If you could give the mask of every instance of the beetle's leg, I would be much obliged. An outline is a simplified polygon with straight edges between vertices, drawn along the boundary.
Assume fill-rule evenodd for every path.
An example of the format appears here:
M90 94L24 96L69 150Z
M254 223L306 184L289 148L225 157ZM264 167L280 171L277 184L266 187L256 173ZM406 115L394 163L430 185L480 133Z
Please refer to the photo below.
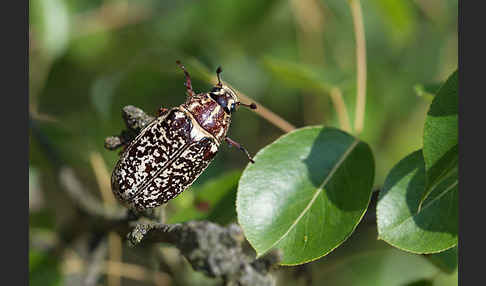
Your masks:
M104 147L109 150L115 150L121 147L123 147L119 154L123 153L129 144L131 140L126 138L126 137L122 131L122 134L118 136L114 136L108 137L105 140Z
M233 140L228 137L225 137L225 140L230 146L234 146L242 151L246 154L248 158L251 163L255 163L254 161L246 149L240 144Z
M191 79L189 74L179 60L175 61L184 72L186 81L185 83L186 89L186 91L190 97L194 96L195 94L195 93L192 88Z
M157 116L159 117L165 114L168 110L167 108L160 107L157 111Z

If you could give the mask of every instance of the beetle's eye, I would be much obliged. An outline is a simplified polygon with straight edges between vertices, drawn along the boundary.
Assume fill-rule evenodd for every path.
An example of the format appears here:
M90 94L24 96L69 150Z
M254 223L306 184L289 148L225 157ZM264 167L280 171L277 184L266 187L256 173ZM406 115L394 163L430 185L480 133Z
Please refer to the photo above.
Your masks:
M223 107L227 107L227 103L226 99L222 96L221 96L217 98L217 101L219 105Z
M235 110L235 106L236 108L235 103L232 103L231 108L231 112L234 112Z

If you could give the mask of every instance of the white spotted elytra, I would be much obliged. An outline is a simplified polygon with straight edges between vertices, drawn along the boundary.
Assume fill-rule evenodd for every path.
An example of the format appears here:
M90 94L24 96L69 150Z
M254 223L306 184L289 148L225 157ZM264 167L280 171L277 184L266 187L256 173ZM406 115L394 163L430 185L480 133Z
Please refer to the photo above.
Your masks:
M232 89L222 83L220 76L221 68L217 68L218 82L210 92L197 94L193 91L189 74L178 60L177 63L184 72L186 80L185 84L188 97L185 103L177 107L170 109L161 108L158 117L141 130L137 137L127 144L112 174L111 180L112 190L117 199L130 209L141 210L156 207L167 202L189 187L207 167L218 151L220 144L225 141L245 152L252 163L253 161L247 151L239 144L226 136L231 120L232 113L241 105L255 109L255 104L248 105L240 103L236 94Z

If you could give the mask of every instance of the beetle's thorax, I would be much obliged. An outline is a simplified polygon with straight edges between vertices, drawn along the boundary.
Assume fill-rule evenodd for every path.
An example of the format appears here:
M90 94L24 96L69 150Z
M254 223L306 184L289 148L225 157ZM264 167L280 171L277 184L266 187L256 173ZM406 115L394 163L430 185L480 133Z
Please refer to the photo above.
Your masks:
M210 93L202 93L191 97L188 100L183 106L187 111L191 113L200 126L212 135L220 142L223 141L231 122L231 114L228 114L216 101L211 98Z

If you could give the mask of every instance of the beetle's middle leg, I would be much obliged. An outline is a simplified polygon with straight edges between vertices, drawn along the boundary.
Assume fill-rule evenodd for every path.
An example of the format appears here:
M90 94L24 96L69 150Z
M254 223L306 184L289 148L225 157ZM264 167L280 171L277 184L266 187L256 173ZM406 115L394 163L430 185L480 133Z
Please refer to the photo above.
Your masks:
M225 141L231 146L234 146L242 151L246 154L248 158L251 163L255 163L254 161L248 152L242 145L237 142L233 140L228 137L225 137Z
M190 97L194 96L195 94L194 90L192 88L191 79L189 74L179 60L175 61L184 72L186 81L185 83L186 89L186 91Z

